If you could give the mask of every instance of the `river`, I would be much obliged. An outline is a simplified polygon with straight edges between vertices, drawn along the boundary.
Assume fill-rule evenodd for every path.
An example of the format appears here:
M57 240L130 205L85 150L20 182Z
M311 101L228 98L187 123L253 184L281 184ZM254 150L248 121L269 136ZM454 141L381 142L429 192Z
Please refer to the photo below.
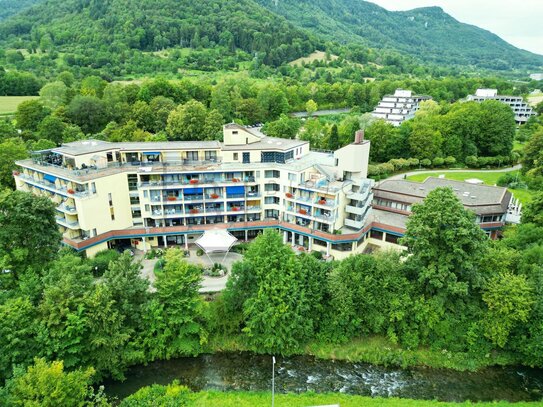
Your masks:
M360 363L316 359L308 356L298 356L285 358L277 357L275 369L276 392L338 392L379 397L397 397L415 399L434 399L444 401L489 401L493 400L522 401L543 400L543 370L523 367L493 367L474 372L460 372L452 370L423 368L390 368ZM195 391L212 389L224 391L242 390L247 391L271 391L271 356L256 355L249 353L219 353L191 358L182 358L151 363L146 366L137 366L130 369L124 382L109 381L104 383L107 395L121 399L135 392L142 387L154 384L169 384L175 379Z

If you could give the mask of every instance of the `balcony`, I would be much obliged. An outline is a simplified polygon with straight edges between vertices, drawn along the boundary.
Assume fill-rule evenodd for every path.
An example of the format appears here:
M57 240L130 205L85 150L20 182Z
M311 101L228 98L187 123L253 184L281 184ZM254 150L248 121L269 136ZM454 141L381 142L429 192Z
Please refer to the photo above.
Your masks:
M80 229L80 227L78 221L69 221L62 217L56 217L56 222L60 225L70 229L76 230Z
M332 208L336 207L336 203L335 199L319 199L314 202L314 205L328 208Z
M345 226L347 226L351 228L356 229L358 230L363 228L365 223L362 219L362 221L358 221L350 219L345 219Z
M70 206L64 203L60 205L55 209L57 210L64 213L71 214L77 214L77 210L76 210L75 206Z
M364 215L365 212L367 212L368 208L367 206L355 206L347 205L346 208L346 212L357 215Z

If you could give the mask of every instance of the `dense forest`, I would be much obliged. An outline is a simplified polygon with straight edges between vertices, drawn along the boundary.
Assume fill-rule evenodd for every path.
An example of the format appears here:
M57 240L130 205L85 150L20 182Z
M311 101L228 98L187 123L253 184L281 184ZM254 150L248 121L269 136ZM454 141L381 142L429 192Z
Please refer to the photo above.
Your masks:
M514 47L492 33L471 25L460 23L438 7L430 7L398 12L389 11L368 1L352 0L255 0L270 10L283 16L293 23L329 40L339 40L346 43L362 43L374 48L394 49L421 61L449 65L470 65L499 70L508 70L514 68L537 68L543 64L543 57Z
M25 9L30 7L41 0L0 0L0 21L18 13Z

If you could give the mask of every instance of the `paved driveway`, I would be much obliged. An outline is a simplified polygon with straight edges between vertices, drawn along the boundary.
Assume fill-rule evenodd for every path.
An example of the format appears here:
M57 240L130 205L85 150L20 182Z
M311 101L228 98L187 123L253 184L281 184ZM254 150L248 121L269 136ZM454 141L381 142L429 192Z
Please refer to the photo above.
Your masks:
M191 250L190 256L185 258L189 263L202 266L208 266L214 263L220 263L227 267L229 272L225 277L212 277L204 276L200 290L201 293L212 293L221 291L225 289L227 281L231 271L233 263L239 261L243 258L240 254L231 252L225 257L224 253L211 254L209 257L205 255L201 256L196 256L196 250ZM158 259L144 259L142 252L136 252L135 259L141 260L142 268L140 275L144 278L148 279L151 283L150 290L152 292L157 291L153 284L156 279L154 272L154 267Z

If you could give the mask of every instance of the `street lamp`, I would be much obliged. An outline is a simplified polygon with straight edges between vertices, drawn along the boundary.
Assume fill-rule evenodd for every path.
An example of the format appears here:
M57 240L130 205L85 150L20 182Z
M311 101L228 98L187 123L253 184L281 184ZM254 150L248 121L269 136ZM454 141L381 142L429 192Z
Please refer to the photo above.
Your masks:
M275 356L272 356L272 407L274 407L274 377L275 365L276 361Z

